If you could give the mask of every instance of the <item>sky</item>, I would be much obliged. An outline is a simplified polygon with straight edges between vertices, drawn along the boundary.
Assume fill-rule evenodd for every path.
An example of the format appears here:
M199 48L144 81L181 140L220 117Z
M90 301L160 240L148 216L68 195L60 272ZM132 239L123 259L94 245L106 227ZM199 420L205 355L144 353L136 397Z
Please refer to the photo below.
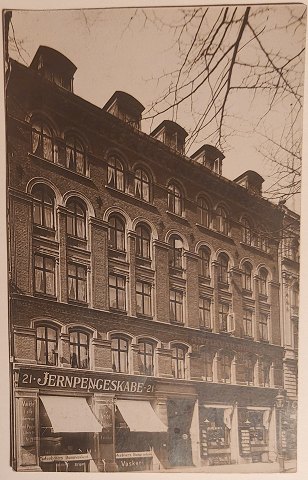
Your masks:
M94 104L102 107L116 90L123 90L135 97L148 109L154 100L160 97L169 84L169 78L165 74L178 68L180 61L177 44L170 28L166 28L163 24L177 23L182 17L182 13L176 8L158 9L147 14L147 22L141 9L136 16L136 9L118 9L27 11L13 11L9 47L11 56L20 62L29 65L39 45L47 45L63 53L77 66L74 82L74 92ZM265 140L255 131L248 131L246 123L266 106L266 98L251 105L251 94L242 92L230 98L230 111L236 116L235 133L228 138L228 145L223 166L223 175L232 180L248 169L255 170L265 178L264 189L272 180L273 166L258 151ZM269 42L281 44L289 54L298 50L301 32L290 39L283 30L278 29L267 36ZM177 122L188 131L192 128L193 122L201 111L201 97L196 97L195 116L190 110L190 103L183 104L178 113ZM268 30L285 22L289 17L288 6L277 6L273 18L263 17ZM274 129L281 121L289 107L285 104L276 106L267 129ZM170 110L152 121L143 121L142 130L149 134L163 119L172 119ZM203 138L198 138L186 153L190 155L204 143ZM290 208L299 211L300 205L298 196L287 203ZM248 47L247 58L257 61L252 49ZM187 35L184 41L191 38ZM245 124L240 119L245 119Z

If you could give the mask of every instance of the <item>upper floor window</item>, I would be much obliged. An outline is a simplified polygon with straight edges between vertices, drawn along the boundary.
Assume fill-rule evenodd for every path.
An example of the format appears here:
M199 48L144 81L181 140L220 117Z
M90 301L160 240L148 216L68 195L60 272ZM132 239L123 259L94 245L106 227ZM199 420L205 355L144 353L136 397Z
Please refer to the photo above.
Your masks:
M32 153L43 158L52 162L54 161L54 141L52 132L50 128L46 124L41 121L37 121L32 124Z
M291 303L292 307L298 308L299 306L299 287L298 283L296 283L293 285L291 299Z
M169 266L172 268L178 269L182 269L183 265L182 259L183 253L183 242L181 238L177 235L171 235L169 239Z
M183 323L184 319L183 304L183 292L180 290L174 289L170 289L170 320L174 322Z
M86 239L86 211L85 207L82 202L78 200L73 198L67 202L67 234L80 239Z
M251 309L249 309L245 308L243 314L244 312L243 319L243 323L244 335L250 337L254 336L253 335L253 313Z
M172 349L172 373L174 378L180 379L184 379L186 376L186 361L187 347L180 345L174 345Z
M270 385L270 379L271 363L269 359L263 357L259 359L259 380L260 386L267 387L271 386Z
M218 207L216 210L216 228L219 232L225 234L223 235L228 235L229 233L229 227L228 216L226 210L222 207Z
M198 211L200 224L208 228L210 227L210 210L209 205L205 198L201 196L198 199Z
M210 254L211 256L209 249L206 247L202 246L199 250L199 274L201 277L208 278L210 277Z
M83 265L79 265L72 263L68 263L68 299L83 303L87 302L87 267Z
M259 323L259 336L260 340L267 341L269 340L269 315L270 314L261 312L260 314Z
M152 316L152 306L151 295L152 287L150 283L142 281L136 281L136 306L137 314L139 314L147 316Z
M293 346L295 350L298 350L298 343L299 345L298 334L299 333L298 330L299 330L298 321L293 321L293 330Z
M242 238L243 242L249 245L251 245L252 244L253 234L251 223L245 218L243 219L242 220Z
M76 172L84 175L86 174L86 170L85 153L84 148L80 141L74 136L71 136L66 139L66 164L67 168Z
M150 249L151 237L151 233L148 227L142 224L138 224L136 228L136 255L139 257L146 259L150 259Z
M218 257L218 281L225 284L228 284L228 278L229 262L229 258L226 254L222 253L220 253Z
M219 303L218 313L219 321L219 328L220 332L227 332L228 330L228 319L229 311L230 307L228 303L220 302Z
M218 357L217 371L218 375L218 381L224 383L231 383L231 367L233 356L232 354L225 352L221 352L219 356Z
M199 297L199 323L200 327L211 329L211 301L209 298L203 297Z
M245 356L244 361L244 369L245 379L245 383L249 385L253 385L254 383L254 372L255 362L254 358L248 355L249 356Z
M54 258L39 254L34 254L34 289L35 293L43 294L46 295L55 296L56 292L55 279L55 260Z
M39 364L50 365L56 365L58 357L57 353L58 341L58 331L56 328L46 325L41 325L36 328L36 344L37 360Z
M259 248L265 252L268 252L269 250L269 236L267 231L262 225L261 227L260 225L258 234L259 244Z
M107 181L108 185L116 189L124 192L125 188L124 168L122 163L119 159L119 158L115 156L111 156L108 160L108 177Z
M49 188L42 185L37 185L32 189L32 194L34 198L33 203L33 221L35 225L38 225L46 228L53 229L55 228L54 215L54 194Z
M150 201L150 180L148 174L143 170L139 168L135 171L135 196L140 199L145 201L148 202Z
M291 237L288 242L288 258L296 262L299 262L299 242L297 238L293 238Z
M259 274L259 293L263 295L267 295L268 293L268 284L267 286L268 280L268 273L266 269L265 268L261 268Z
M214 353L211 351L205 351L204 354L204 372L205 380L208 381L212 382L213 380L213 367Z
M170 183L168 187L168 209L169 211L178 215L182 216L183 212L183 196L181 191L179 187L173 183Z
M109 226L108 231L108 238L110 247L120 251L125 251L125 224L123 218L118 215L111 215L108 222Z
M123 373L129 373L129 342L126 338L114 336L111 341L112 363L112 368L114 372Z
M69 335L70 349L70 363L72 368L89 369L89 334L79 330L71 330Z
M109 303L110 307L122 311L126 311L126 279L123 275L109 274Z
M140 373L145 375L152 376L154 375L154 354L155 348L152 342L150 342L145 340L141 340L138 342L139 348L139 369Z
M252 291L252 267L250 263L249 262L245 262L243 265L243 286L244 290L251 291Z

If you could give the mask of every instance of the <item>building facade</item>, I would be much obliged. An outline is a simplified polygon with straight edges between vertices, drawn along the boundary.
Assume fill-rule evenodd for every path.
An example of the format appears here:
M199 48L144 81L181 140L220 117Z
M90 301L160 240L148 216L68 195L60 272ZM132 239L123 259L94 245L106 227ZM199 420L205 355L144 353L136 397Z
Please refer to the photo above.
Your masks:
M73 94L73 78L76 68L62 53L40 46L29 68L11 60L7 91L8 204L12 394L12 467L19 471L126 471L163 470L177 467L277 461L277 416L275 401L289 361L284 353L281 328L279 235L284 217L282 209L262 198L262 176L249 170L232 182L222 176L223 154L213 146L204 145L190 157L185 156L185 129L166 119L149 136L141 131L143 105L125 92L116 92L102 109Z

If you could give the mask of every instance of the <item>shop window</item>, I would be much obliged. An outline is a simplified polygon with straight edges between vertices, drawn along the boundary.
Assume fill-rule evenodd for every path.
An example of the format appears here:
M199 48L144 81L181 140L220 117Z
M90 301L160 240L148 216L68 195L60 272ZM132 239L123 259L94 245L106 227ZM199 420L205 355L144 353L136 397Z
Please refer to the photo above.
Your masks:
M125 252L125 223L123 219L118 215L110 215L108 223L109 224L108 231L108 236L109 246L114 249L120 251Z
M143 341L143 340L138 342L139 348L139 368L140 374L148 375L149 376L153 376L154 374L154 354L155 348L153 344L153 343L147 341Z
M264 341L268 341L269 339L269 315L270 314L261 312L260 314L259 325L259 336L260 340Z
M137 314L139 314L147 316L152 316L152 306L151 295L152 287L150 283L141 281L137 281L136 284L136 306Z
M222 253L221 252L218 256L218 281L224 284L228 284L229 276L228 277L229 262L229 258L226 254Z
M58 330L54 327L46 325L41 325L36 327L36 347L37 363L45 365L57 365L58 359Z
M205 198L201 196L200 196L197 203L198 207L198 211L199 221L202 226L209 228L210 226L211 219L210 218L210 210L209 205Z
M230 353L221 352L218 357L217 369L218 375L218 381L224 383L231 383L231 365L233 357Z
M199 250L199 275L204 278L210 278L210 258L211 254L209 249L206 247L202 246Z
M207 455L208 454L207 450L208 448L213 449L219 449L228 448L230 445L230 430L231 424L230 418L229 409L219 408L200 408L200 419L202 443L202 452ZM207 449L204 448L203 443L206 444ZM226 425L227 422L228 428Z
M111 341L112 363L112 368L114 372L123 373L129 373L129 342L127 339L120 337L113 337Z
M142 224L138 224L136 228L136 256L145 259L150 259L151 256L150 251L151 237L151 233L148 227Z
M108 185L109 186L123 192L125 191L125 185L124 168L122 162L117 157L113 156L111 156L108 160L108 177L107 181Z
M33 203L33 224L49 229L53 230L55 228L54 213L54 195L52 191L47 187L43 185L35 185L32 191L32 194L34 198Z
M230 307L228 303L220 302L219 303L219 309L218 313L219 319L219 331L222 332L228 332L229 329L227 328L229 327L228 323L228 319Z
M182 379L186 378L186 361L187 347L186 347L179 345L174 345L172 349L172 371L173 377L178 379Z
M109 304L110 308L122 311L126 311L126 278L121 275L109 274Z
M259 274L259 293L266 296L268 293L268 284L267 286L268 280L268 273L266 269L265 268L261 268Z
M182 270L183 266L183 242L181 238L177 235L171 235L169 239L169 267L176 270Z
M73 263L68 263L68 298L73 301L85 303L87 302L87 266L80 265Z
M89 368L89 334L86 333L79 330L71 330L69 334L70 350L70 363L72 368L87 369Z
M203 297L199 297L199 323L200 327L208 329L212 328L211 327L211 301L209 298Z
M252 267L250 263L249 262L245 262L243 265L243 286L244 290L251 292L252 290Z
M173 322L180 323L184 323L183 308L183 292L180 290L174 289L170 289L170 321Z
M135 182L134 186L135 188L135 197L145 201L148 202L150 201L150 180L148 174L143 170L139 168L135 172Z
M227 213L225 209L219 206L216 210L216 230L221 233L225 235L229 235L229 224L228 217Z
M170 183L168 187L168 210L173 213L177 215L182 216L183 214L183 196L181 191L179 187L173 183Z
M83 203L78 200L73 198L67 202L67 235L80 239L86 239L86 209Z
M52 296L56 296L55 271L55 260L54 258L38 254L34 254L34 289L35 293Z
M252 337L253 335L253 311L250 309L244 309L243 314L244 312L243 318L243 322L244 336L248 337Z
M239 408L238 413L239 418L240 438L240 442L241 454L245 453L247 446L249 447L249 453L258 452L258 450L254 448L266 445L268 442L268 437L269 411L248 410L248 409Z
M53 134L51 130L43 121L37 121L32 124L32 153L49 161L54 162L54 141Z
M84 175L86 174L86 170L85 151L83 146L79 140L75 136L71 136L66 139L66 164L67 168L76 172Z

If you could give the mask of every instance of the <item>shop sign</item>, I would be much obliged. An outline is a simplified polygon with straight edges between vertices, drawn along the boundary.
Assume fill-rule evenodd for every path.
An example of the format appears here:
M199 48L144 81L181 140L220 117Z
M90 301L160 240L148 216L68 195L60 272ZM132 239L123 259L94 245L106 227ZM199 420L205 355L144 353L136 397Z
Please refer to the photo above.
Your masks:
M116 453L116 459L129 458L152 458L153 455L151 451L145 451L141 452L120 452Z
M243 455L252 453L251 452L250 435L250 430L248 429L240 429L240 442L241 452Z
M139 457L137 458L129 458L117 459L116 461L118 468L120 472L137 471L149 470L150 468L151 461L149 458Z
M35 412L36 402L34 399L26 398L21 398L20 401L20 443L22 447L30 446L34 445L36 440Z
M154 381L151 377L137 376L126 376L107 374L90 374L92 373L83 374L78 372L68 373L64 373L62 369L61 374L53 370L33 368L30 369L20 368L18 378L18 387L53 389L67 390L72 389L77 391L90 392L127 393L136 395L141 394L153 394L155 385Z
M69 461L85 461L93 459L89 453L85 453L83 454L70 454L48 455L40 456L40 462L57 462L64 461L62 462Z

